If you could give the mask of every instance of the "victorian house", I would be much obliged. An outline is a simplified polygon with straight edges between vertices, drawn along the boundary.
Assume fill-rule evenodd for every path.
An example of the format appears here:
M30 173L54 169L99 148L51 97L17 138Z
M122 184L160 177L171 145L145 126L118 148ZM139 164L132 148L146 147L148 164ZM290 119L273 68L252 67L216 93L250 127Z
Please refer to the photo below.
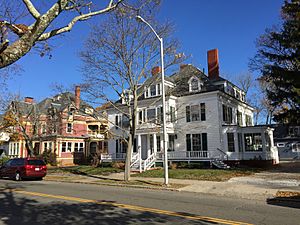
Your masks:
M47 98L37 104L33 98L26 97L24 101L15 101L11 103L10 109L17 113L19 117L20 123L14 125L11 129L11 137L9 141L7 155L10 157L27 157L27 144L26 139L32 142L35 155L39 155L46 151L51 151L56 154L59 165L70 165L82 162L88 160L90 155L94 154L98 151L103 153L107 151L107 142L105 141L107 133L107 119L98 113L88 104L80 99L80 86L75 87L75 94L68 92L62 93L50 98Z
M222 78L219 73L218 49L208 51L208 75L192 65L181 65L179 71L170 76L165 76L166 104L167 143L168 149L168 160L174 162L179 161L196 162L200 161L214 163L218 165L221 160L230 163L245 163L250 160L253 162L278 163L278 153L273 141L273 129L266 126L253 126L253 119L254 108L246 102L244 91L231 82ZM152 76L139 86L138 92L142 94L138 101L138 122L133 151L132 167L145 170L157 163L163 162L162 113L162 103L161 98L162 88L160 68L156 67L152 71ZM119 160L125 157L126 143L122 140L126 137L122 131L126 126L128 119L121 112L127 109L120 100L115 103L118 107L108 107L106 111L108 115L109 129L116 137L108 140L108 154L103 158Z

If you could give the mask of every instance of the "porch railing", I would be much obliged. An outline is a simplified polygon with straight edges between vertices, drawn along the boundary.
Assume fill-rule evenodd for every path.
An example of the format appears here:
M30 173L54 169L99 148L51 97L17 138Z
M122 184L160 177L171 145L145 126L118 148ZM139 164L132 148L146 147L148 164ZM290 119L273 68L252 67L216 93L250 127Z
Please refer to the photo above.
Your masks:
M168 152L168 160L177 159L205 159L209 158L209 153L206 151L175 151L171 152ZM163 159L164 155L164 153L162 152L158 152L157 154L157 158L159 159Z
M140 160L140 155L138 151L137 153L133 153L132 157L131 158L131 163L130 167L131 167L135 164Z
M218 156L220 157L217 157L221 160L227 160L228 162L228 157L227 153L222 150L218 148L216 149L222 154Z
M144 171L151 167L155 162L156 158L156 156L154 152L153 154L152 154L145 160L144 161Z

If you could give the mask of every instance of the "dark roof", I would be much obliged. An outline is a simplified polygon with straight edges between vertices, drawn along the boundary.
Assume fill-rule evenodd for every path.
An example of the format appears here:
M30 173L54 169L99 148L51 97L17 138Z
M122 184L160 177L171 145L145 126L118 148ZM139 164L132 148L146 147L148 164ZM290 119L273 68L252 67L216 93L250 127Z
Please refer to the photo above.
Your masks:
M219 81L224 82L226 81L232 84L232 83L221 77L217 78L219 79L210 80L206 74L202 71L194 66L190 64L189 64L182 66L179 71L175 73L168 77L166 75L165 80L173 83L175 87L171 89L171 94L175 96L181 96L194 94L198 93L214 91L219 90L224 91L224 86L219 84L221 82ZM189 89L188 81L189 81L191 77L196 77L203 83L203 87L197 92L190 92ZM139 89L139 92L143 92L145 86L147 87L153 83L157 82L161 80L160 75L161 74L158 74L147 79L144 83Z
M190 64L186 64L188 65L181 66L179 71L175 73L170 76L165 76L165 80L174 84L174 88L170 89L166 88L166 94L176 96L178 97L188 95L192 95L200 93L215 91L221 91L230 96L232 95L225 93L223 82L227 82L233 86L239 88L231 82L221 77L212 80L202 71L196 67ZM148 78L143 84L139 86L138 90L138 94L142 94L141 95L138 100L143 100L145 99L143 94L145 87L149 87L150 85L158 83L161 79L161 74L157 74ZM196 92L190 92L188 82L192 77L197 77L203 84L200 90ZM116 104L121 105L121 99L115 102ZM155 98L154 96L150 98ZM246 104L246 102L242 102ZM236 100L240 101L239 99ZM110 108L112 107L107 107Z
M47 114L49 109L51 108L55 108L58 112L61 112L68 107L73 106L75 107L75 95L69 92L65 92L57 95L51 98L46 98L40 102L38 103L29 103L21 101L13 101L12 105L13 104L17 104L18 110L22 115L29 115L34 109L36 113L41 114ZM94 108L88 104L84 101L80 99L80 108L79 113L85 114L84 113L86 108Z

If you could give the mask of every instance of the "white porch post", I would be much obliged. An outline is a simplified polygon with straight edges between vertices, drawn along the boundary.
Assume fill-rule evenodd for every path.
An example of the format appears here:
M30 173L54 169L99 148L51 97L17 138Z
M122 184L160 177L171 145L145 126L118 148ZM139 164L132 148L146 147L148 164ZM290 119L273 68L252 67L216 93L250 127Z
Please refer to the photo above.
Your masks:
M139 133L137 141L138 142L137 145L138 152L139 162L139 171L141 174L142 170L142 164L141 153L142 155L141 149L142 151L141 146L141 136Z
M147 154L147 159L151 153L150 144L150 134L147 134L147 152L146 150Z
M154 154L158 153L157 152L157 140L156 136L157 138L156 133L154 133L153 136L153 146Z
M268 160L268 155L266 149L266 142L265 137L263 129L261 132L262 146L263 155L265 156L265 160Z

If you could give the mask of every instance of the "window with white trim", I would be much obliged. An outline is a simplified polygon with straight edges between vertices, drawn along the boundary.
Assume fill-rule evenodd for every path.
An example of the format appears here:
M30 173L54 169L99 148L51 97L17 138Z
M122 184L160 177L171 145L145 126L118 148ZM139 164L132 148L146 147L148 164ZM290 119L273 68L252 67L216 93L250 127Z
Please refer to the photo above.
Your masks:
M72 152L72 142L61 142L61 152Z
M10 142L9 145L9 150L8 154L11 155L15 155L13 156L19 155L20 149L19 150L20 146L19 142Z
M78 142L74 143L74 152L83 152L84 150L84 142Z
M232 124L233 122L233 112L232 108L224 104L222 105L223 113L223 121L228 124Z
M188 82L189 86L189 92L195 92L200 91L203 85L203 84L199 79L198 77L194 76L190 78Z
M156 89L156 85L151 85L150 88L150 96L153 97L151 96L156 96L157 95L156 92L157 94Z
M201 104L186 106L186 122L197 121L205 121L206 119L206 114L205 103L199 103Z
M234 137L234 133L227 133L227 138L228 152L235 152L235 146Z
M53 142L44 142L43 151L47 151L46 150L48 151L53 149Z
M252 126L253 122L252 124L252 117L251 116L246 114L245 116L246 126Z
M171 106L170 107L170 114L169 112L170 116L170 122L173 123L176 121L175 112L175 107Z
M260 133L246 133L244 134L245 150L246 152L261 151L262 151L262 134Z
M153 84L148 87L145 87L144 92L144 96L145 98L158 96L161 95L161 83L157 83L159 84Z
M207 151L208 147L207 146L207 133L199 133L195 134L186 134L186 147L187 151Z

